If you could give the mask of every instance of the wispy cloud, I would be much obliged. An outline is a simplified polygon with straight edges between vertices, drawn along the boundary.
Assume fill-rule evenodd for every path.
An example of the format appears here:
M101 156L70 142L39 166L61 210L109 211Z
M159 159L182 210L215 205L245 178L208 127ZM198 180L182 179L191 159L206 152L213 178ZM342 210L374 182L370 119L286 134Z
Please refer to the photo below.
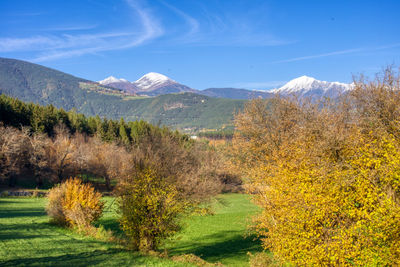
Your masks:
M161 1L162 4L167 7L171 10L177 14L182 18L183 18L186 23L189 27L189 31L188 31L187 35L192 35L198 32L200 27L200 23L194 18L176 7L169 4L164 1Z
M272 64L277 63L284 63L300 61L312 59L319 58L334 56L338 55L351 54L363 52L370 52L389 49L393 48L400 47L400 43L395 43L395 44L373 47L365 47L350 49L331 52L313 55L297 57L281 60L271 62Z
M57 26L43 29L41 30L48 31L77 31L90 30L95 28L99 25L95 24L93 25L71 25Z
M39 62L84 55L98 53L104 51L120 50L138 46L158 37L164 33L156 18L152 16L151 11L141 6L138 2L131 0L126 0L126 4L132 9L134 17L138 19L140 26L132 25L132 29L127 31L119 31L117 30L109 32L85 34L63 34L53 35L55 34L33 36L24 38L0 38L0 52L18 52L22 51L39 52L32 61ZM96 26L88 25L77 25L70 27L55 27L52 29L48 29L48 31L63 31L86 30L94 28Z
M67 25L55 25L46 29L42 29L40 34L24 37L0 38L0 52L6 53L13 52L31 52L33 57L32 61L39 62L98 53L109 51L127 49L145 44L159 37L164 36L168 38L160 39L164 47L181 45L202 46L269 46L284 45L292 42L278 38L263 28L255 27L252 17L244 14L236 14L237 10L221 9L227 14L221 14L217 11L211 10L206 5L203 12L197 12L195 17L185 10L176 7L170 2L160 0L164 8L161 13L153 14L158 9L150 9L146 4L146 0L124 0L125 5L132 11L132 23L130 28L116 29L105 32L99 32L99 24ZM163 21L165 25L160 24L164 11L170 12L176 17L170 21ZM200 8L202 3L197 2Z
M265 27L261 28L254 24L254 20L257 21L264 18L259 14L255 14L254 10L247 10L239 13L233 8L211 9L200 1L195 2L197 13L197 17L192 17L189 13L177 8L169 2L161 1L162 4L181 18L183 22L182 26L175 25L174 29L181 27L189 30L185 32L181 30L177 36L173 37L169 40L169 44L176 45L211 46L269 46L286 45L294 41L285 40L276 36L268 31ZM236 3L232 3L231 7L235 7Z

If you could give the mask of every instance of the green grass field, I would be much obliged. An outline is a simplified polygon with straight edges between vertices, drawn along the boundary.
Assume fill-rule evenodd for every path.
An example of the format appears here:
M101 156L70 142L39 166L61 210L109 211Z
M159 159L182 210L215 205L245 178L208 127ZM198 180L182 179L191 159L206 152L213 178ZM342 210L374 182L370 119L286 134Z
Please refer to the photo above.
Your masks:
M68 229L64 229L50 224L44 209L46 202L45 198L0 198L0 266L20 266L24 265L37 266L88 266L92 265L109 266L192 266L165 259L140 255L139 253L125 250L117 244L102 241L80 235ZM228 266L248 266L248 259L247 252L255 253L261 250L260 244L251 237L245 238L247 219L258 210L249 200L249 196L238 194L220 195L220 200L214 204L215 215L199 216L193 216L185 221L183 230L175 237L167 242L163 248L168 250L170 256L192 253L209 262L219 262ZM112 198L106 198L107 204L104 214L99 223L107 229L113 230L117 236L122 234L118 227L117 216L114 203Z

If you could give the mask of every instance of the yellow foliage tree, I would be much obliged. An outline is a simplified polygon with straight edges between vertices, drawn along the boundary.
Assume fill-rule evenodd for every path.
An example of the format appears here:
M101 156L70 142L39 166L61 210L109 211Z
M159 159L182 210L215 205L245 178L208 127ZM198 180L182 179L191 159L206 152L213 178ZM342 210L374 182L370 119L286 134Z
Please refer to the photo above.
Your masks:
M146 168L136 172L133 182L129 184L125 184L125 193L120 198L120 207L122 215L120 221L122 228L130 240L130 244L133 249L138 249L145 252L155 249L158 244L164 239L175 233L179 228L178 219L178 215L183 213L187 207L186 201L180 197L176 187L169 183L150 168Z
M279 261L296 265L344 265L400 265L400 126L397 115L400 110L400 94L399 79L389 70L382 79L368 84L358 82L352 95L336 103L310 103L278 98L268 103L261 100L255 100L249 103L243 112L236 117L237 130L234 142L237 152L236 163L240 166L245 166L244 171L248 178L248 191L254 195L255 200L262 208L262 212L255 220L255 226L262 239L264 248L270 249Z

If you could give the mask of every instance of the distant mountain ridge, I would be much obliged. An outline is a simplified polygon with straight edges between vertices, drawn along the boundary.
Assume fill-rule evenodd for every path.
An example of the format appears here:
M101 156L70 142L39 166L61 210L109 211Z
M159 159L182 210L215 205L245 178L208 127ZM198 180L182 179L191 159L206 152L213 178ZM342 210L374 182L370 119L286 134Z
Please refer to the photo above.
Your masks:
M333 82L321 81L311 77L303 76L293 79L281 87L267 91L232 88L210 88L203 90L196 90L177 82L162 74L152 72L143 76L135 82L131 82L124 79L118 79L112 76L98 82L102 84L124 91L128 94L154 96L171 93L190 92L211 97L237 99L270 98L277 94L282 96L295 95L301 97L309 97L313 99L319 99L325 97L336 98L352 89L352 84Z

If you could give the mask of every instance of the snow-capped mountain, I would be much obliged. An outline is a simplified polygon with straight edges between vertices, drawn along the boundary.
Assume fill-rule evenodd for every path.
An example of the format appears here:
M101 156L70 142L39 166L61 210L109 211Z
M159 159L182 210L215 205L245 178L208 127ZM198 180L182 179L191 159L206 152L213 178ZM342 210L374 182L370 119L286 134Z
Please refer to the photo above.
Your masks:
M337 82L333 82L321 81L311 77L303 76L297 78L290 81L281 87L270 91L262 91L260 92L252 90L232 88L214 88L203 90L195 90L187 86L183 85L160 73L151 72L146 74L136 81L132 82L122 78L116 78L111 76L99 82L100 84L123 90L127 93L133 95L140 95L155 96L172 93L189 92L215 97L239 99L263 98L267 98L271 97L275 94L279 94L283 96L294 95L301 97L310 97L313 99L318 99L322 97L336 98L345 93L353 88L353 84L349 84Z
M277 89L271 90L270 92L278 94L285 96L290 95L296 95L300 97L310 97L315 98L326 97L335 98L343 94L352 89L353 85L344 83L337 82L333 82L321 81L311 77L305 76L300 77L292 80L287 83L283 86Z
M126 91L128 93L153 96L164 94L184 92L195 92L196 90L190 88L177 82L162 74L151 72L146 74L139 79L134 82L130 82L124 79L118 79L112 76L98 82L101 84L105 85Z
M151 91L160 87L168 85L177 83L177 82L173 80L162 74L152 72L146 74L132 84L135 84L142 91Z

